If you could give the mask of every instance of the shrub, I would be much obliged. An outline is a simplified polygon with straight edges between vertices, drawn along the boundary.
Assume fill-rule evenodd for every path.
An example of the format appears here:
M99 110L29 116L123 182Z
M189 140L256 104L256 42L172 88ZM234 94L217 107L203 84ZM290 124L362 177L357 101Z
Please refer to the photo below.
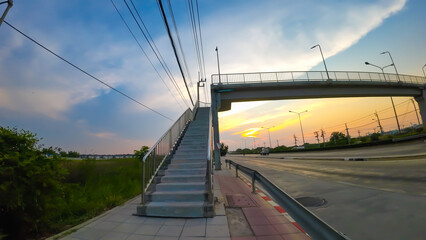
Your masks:
M48 159L38 148L39 139L35 135L28 131L0 127L0 229L11 239L23 239L29 235L38 236L49 229L50 224L49 215L54 212L56 206L60 201L63 195L63 190L60 181L67 172L58 165L57 159Z

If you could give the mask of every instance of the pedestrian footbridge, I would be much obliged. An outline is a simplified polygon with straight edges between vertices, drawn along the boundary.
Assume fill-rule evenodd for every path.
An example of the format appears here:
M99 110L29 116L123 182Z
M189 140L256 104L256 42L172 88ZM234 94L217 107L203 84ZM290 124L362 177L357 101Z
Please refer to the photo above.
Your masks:
M211 89L211 107L199 107L199 101L193 109L187 109L172 126L157 142L143 158L142 186L141 203L137 208L137 215L169 217L214 217L214 207L212 183L213 165L216 170L221 170L218 119L218 112L231 109L232 102L271 100L316 98L397 96L413 96L418 103L423 122L426 122L426 78L417 76L375 73L369 72L272 72L267 73L248 73L213 75Z

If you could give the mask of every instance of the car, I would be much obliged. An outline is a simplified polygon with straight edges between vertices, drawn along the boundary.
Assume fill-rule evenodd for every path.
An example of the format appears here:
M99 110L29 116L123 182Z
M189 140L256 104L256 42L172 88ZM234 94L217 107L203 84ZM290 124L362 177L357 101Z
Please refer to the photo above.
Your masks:
M260 155L269 155L269 149L267 148L262 148L261 153L260 151Z

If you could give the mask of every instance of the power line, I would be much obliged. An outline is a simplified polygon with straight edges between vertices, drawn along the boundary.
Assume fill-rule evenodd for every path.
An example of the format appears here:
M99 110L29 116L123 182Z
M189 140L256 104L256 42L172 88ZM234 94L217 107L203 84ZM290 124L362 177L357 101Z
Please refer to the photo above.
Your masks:
M134 5L133 6L139 18L147 33L145 35L145 32L143 31L141 26L137 20L133 12L128 4L126 0L123 0L125 4L139 28L145 39L148 43L151 49L154 53L156 57L165 71L180 95L183 100L189 108L189 104L187 103L185 98L177 83L162 56L151 36L142 19L140 16L138 11ZM150 37L151 41L148 41Z
M170 28L168 24L168 23L161 0L158 0L159 5L161 14L162 14L163 20L166 26L167 31L169 38L170 39L174 54L176 58L178 65L180 71L186 88L192 104L194 107L194 103L187 84L186 80L180 61L173 38L171 34Z
M180 36L177 26L173 11L172 6L170 0L167 1L169 7L169 11L172 21L175 31L175 32L178 42L179 47L182 57L186 72L187 72L189 80L190 80L190 85L192 88L193 84L193 83L188 66L185 55L184 53Z
M53 55L70 65L88 76L102 84L122 95L127 98L142 106L163 117L171 121L173 121L172 119L157 111L153 109L133 98L121 91L113 87L96 77L92 75L86 71L57 54L29 36L10 24L6 21L3 22L7 24L7 25L25 37L44 49Z
M146 52L144 50L134 34L131 30L127 23L112 0L111 1L111 2L117 12L125 25L132 36L137 43L139 47L152 66L159 77L170 93L181 108L182 110L183 108L181 104L180 104L175 95L176 94L173 94L171 90L165 82L161 75L160 75L158 71L151 60L148 56Z
M194 0L196 1L196 8L198 21L198 25L201 48L201 53L203 66L204 74L204 78L206 78L206 72L205 65L204 54L203 45L202 36L200 20L199 9L198 4L198 0Z

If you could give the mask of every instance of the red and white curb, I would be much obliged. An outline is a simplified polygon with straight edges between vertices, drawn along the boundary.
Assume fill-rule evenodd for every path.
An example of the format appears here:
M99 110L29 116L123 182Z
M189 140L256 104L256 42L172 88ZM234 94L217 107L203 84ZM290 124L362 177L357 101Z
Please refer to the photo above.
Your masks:
M260 190L257 188L255 188L256 193L260 196L267 202L272 206L280 213L285 217L296 227L301 231L307 235L309 236L303 228L289 215L285 209L280 206L269 197ZM247 187L252 188L251 182L250 182L243 177L239 177L249 186Z

